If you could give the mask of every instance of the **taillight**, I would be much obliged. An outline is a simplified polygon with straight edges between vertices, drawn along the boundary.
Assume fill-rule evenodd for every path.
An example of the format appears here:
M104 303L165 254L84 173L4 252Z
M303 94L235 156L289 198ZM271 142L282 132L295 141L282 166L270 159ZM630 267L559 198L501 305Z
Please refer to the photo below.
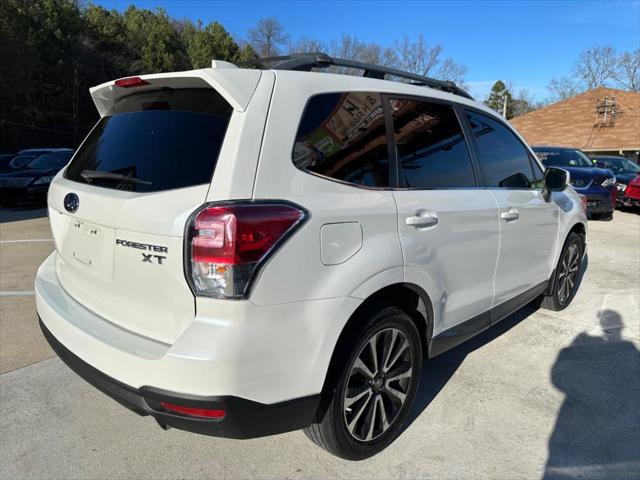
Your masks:
M205 207L196 214L189 228L189 233L186 237L189 269L187 276L195 295L221 298L242 298L248 296L250 285L262 264L268 257L305 219L306 213L300 208L290 204L272 202L274 203L214 204Z
M138 87L148 85L150 83L144 80L139 77L126 77L128 78L119 79L115 81L115 85L122 88L129 88Z
M225 411L218 409L206 409L183 406L165 402L160 402L160 405L167 410L184 415L195 417L218 419L223 419L225 416Z

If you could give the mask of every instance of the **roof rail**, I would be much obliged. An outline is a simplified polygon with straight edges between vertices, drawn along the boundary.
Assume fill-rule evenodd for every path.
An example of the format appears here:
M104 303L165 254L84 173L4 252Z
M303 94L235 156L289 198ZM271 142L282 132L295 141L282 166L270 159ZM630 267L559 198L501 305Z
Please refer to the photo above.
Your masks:
M426 86L459 95L474 100L471 95L451 81L438 80L428 77L383 66L356 61L331 57L324 53L297 53L284 56L267 57L238 63L239 67L250 67L264 69L297 70L302 71L309 71L313 68L342 67L364 70L363 77L383 79L388 75L412 81L412 84Z

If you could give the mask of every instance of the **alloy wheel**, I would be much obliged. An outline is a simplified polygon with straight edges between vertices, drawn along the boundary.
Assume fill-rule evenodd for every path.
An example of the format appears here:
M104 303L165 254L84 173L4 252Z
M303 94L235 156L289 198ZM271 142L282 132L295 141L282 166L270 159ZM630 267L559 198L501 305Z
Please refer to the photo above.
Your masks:
M348 431L357 441L368 442L374 440L387 431L398 415L404 404L413 380L412 373L413 369L411 345L404 333L395 328L387 328L374 333L359 351L351 367L343 396L343 416Z
M558 299L560 303L564 305L570 297L574 289L577 279L580 263L580 258L578 245L571 243L563 256L560 266L558 276Z

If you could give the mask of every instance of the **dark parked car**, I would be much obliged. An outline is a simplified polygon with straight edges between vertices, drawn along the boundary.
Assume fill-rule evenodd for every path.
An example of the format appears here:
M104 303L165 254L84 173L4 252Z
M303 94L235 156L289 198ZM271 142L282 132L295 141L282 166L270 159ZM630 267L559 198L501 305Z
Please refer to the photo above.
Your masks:
M562 168L570 172L570 183L577 192L585 196L587 200L587 211L591 218L611 217L615 208L617 196L616 178L611 170L594 167L592 160L581 150L567 147L533 146L533 150L546 167L552 166Z
M627 158L616 156L604 156L596 155L591 157L598 168L606 168L612 171L616 177L618 191L617 204L622 206L622 197L627 186L640 172L640 166L639 166Z
M22 151L9 162L9 166L0 175L0 203L7 205L13 205L22 201L42 201L46 199L46 195L51 181L58 171L67 164L73 154L73 149L39 149L34 151Z
M73 149L63 148L34 148L32 149L24 149L14 154L7 154L0 155L0 172L4 173L7 172L12 172L18 169L24 168L35 159L46 154L58 152L73 152Z
M13 153L11 154L0 154L0 171L2 171L9 167L9 165L12 160L16 155L17 154Z

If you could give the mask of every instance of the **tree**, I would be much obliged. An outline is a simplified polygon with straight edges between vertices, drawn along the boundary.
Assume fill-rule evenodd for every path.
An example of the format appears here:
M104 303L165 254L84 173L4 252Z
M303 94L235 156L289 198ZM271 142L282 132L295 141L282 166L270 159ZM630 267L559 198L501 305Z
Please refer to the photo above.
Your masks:
M442 45L438 44L432 46L428 45L423 36L419 35L415 40L411 40L405 35L401 41L394 42L392 49L393 66L398 69L421 75L443 80L450 80L462 85L464 84L464 78L467 72L467 68L457 63L450 58L442 58L443 49Z
M516 97L513 98L512 103L512 108L513 118L530 112L536 109L537 107L533 98L533 96L529 91L525 89L521 89Z
M640 91L640 49L630 52L623 52L618 55L613 47L607 46L593 46L581 52L571 69L569 75L565 76L552 78L547 87L551 94L550 101L560 101L591 89L599 87L617 87L636 92Z
M308 37L302 37L294 41L290 41L288 47L288 53L305 53L310 52L317 53L329 51L328 50L327 46L322 42L316 39Z
M622 87L628 90L636 92L640 92L640 49L637 49L632 52L625 52L618 58L615 79Z
M511 93L503 81L499 80L494 83L494 84L487 98L484 103L490 108L502 115L504 112L506 101L506 113L505 117L508 119L513 118L514 114L513 106L513 98Z
M587 90L603 86L610 80L614 78L617 65L617 60L615 51L612 47L606 46L594 46L580 53L576 63L573 68L574 76Z
M546 88L551 91L552 94L551 101L561 101L574 96L581 92L584 89L576 81L569 77L565 76L565 77L552 78Z
M128 6L123 15L128 41L136 57L130 66L131 73L141 73L164 72L189 69L190 63L186 49L174 24L163 9L159 8L154 11Z
M279 54L280 50L285 44L288 38L285 28L275 17L260 19L255 26L248 31L249 42L257 53L262 57L267 57Z
M200 22L193 32L188 33L187 51L191 64L193 68L205 68L210 66L213 59L232 61L237 61L240 54L240 49L229 33L217 22L212 22L203 28Z

